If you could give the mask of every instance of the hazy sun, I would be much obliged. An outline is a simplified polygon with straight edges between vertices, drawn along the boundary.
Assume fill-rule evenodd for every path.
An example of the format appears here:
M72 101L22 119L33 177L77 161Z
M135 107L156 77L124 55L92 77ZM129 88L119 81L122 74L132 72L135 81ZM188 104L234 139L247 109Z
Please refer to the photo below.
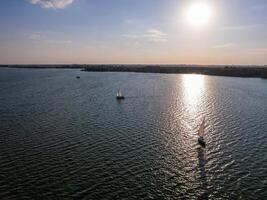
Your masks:
M206 25L209 21L211 16L211 9L209 5L204 3L194 3L187 8L186 12L186 16L188 21L191 25L200 26Z

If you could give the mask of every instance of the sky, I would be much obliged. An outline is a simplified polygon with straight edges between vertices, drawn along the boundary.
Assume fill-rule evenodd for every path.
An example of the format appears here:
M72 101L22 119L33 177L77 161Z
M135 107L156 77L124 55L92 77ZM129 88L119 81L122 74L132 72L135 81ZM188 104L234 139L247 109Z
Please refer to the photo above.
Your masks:
M1 0L0 5L0 64L178 64L251 65L267 65L267 0ZM191 9L196 5L204 5L204 8ZM198 20L204 16L208 15L204 22Z

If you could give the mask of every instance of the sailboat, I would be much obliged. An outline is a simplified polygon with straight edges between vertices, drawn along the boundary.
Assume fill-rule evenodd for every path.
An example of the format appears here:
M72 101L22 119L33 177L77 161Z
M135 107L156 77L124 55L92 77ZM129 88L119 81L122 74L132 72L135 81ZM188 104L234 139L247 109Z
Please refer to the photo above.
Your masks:
M205 123L205 118L203 118L203 120L198 131L198 137L199 135L198 139L198 143L202 146L205 147L206 145L206 143L204 139L204 135Z
M117 92L116 99L121 100L121 99L125 99L125 98L122 93L121 90L118 90Z

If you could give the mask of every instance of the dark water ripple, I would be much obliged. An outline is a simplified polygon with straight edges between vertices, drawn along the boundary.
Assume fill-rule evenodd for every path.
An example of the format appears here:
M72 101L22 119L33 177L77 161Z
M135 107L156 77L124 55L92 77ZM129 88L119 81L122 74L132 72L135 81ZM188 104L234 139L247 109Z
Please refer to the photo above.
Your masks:
M38 70L0 69L0 170L0 199L265 199L267 195L266 191L267 177L267 105L267 82L260 79L250 79L187 75L138 74L130 73L91 73L74 70ZM207 121L206 132L207 148L202 150L197 143L197 129L204 115ZM114 94L118 88L122 88L127 98L121 102L114 100ZM78 74L82 79L74 79Z

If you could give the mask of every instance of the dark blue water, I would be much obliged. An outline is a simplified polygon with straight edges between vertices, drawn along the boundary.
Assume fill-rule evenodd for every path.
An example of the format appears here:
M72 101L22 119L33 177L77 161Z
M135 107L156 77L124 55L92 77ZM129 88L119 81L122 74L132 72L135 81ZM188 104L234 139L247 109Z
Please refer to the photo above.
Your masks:
M0 199L267 199L267 81L262 79L234 78L194 75L142 74L132 73L100 73L82 72L77 70L31 69L0 69ZM208 144L204 150L197 144L197 131L204 115L206 119L205 137ZM119 87L127 98L123 101L118 101L114 98ZM82 79L75 79L78 75Z

